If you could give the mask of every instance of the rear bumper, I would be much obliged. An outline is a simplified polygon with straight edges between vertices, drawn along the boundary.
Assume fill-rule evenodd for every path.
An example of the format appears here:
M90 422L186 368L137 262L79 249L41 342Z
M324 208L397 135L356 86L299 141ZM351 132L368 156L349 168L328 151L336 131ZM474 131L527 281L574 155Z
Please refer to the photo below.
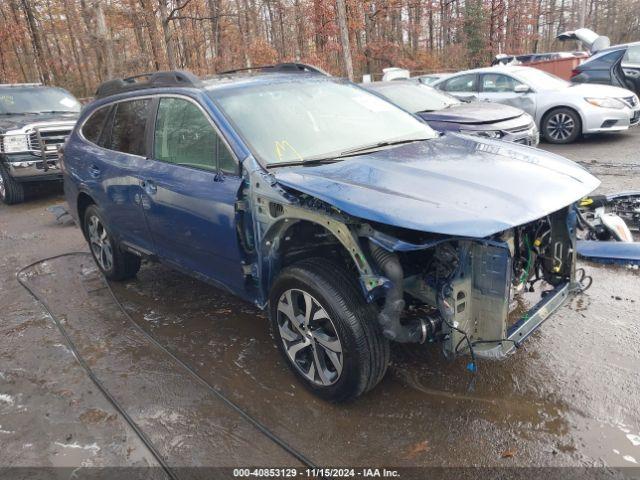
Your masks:
M556 287L543 298L538 303L507 330L506 340L487 346L487 348L475 349L474 352L477 357L493 359L502 359L513 351L533 333L556 311L569 299L571 292L571 284L567 282Z

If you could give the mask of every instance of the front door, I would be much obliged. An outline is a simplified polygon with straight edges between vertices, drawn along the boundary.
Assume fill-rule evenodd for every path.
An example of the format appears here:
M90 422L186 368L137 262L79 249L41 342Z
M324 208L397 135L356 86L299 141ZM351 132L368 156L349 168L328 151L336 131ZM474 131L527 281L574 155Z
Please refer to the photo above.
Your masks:
M498 73L485 73L481 75L479 98L482 100L509 105L523 110L535 118L536 111L535 94L530 92L519 92L515 91L517 86L525 86L522 83L509 75Z
M145 170L145 176L142 185L146 198L144 204L146 216L157 253L161 259L183 270L226 285L236 292L242 291L243 280L235 217L235 205L241 182L238 164L207 114L196 102L183 97L161 97L158 104L153 140L152 167Z

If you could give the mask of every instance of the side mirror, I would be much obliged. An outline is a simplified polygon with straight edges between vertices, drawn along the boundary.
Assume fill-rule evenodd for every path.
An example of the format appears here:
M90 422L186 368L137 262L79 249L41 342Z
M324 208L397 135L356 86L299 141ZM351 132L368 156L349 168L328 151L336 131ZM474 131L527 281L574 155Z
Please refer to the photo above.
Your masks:
M529 93L531 90L529 86L522 84L516 85L513 91L516 93Z

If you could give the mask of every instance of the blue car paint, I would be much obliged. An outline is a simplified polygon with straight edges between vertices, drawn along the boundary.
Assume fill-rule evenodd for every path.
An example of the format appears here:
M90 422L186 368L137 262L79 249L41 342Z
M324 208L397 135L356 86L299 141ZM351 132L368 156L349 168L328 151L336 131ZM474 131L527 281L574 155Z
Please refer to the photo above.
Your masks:
M227 288L235 294L264 306L268 281L259 273L253 277L261 279L257 290L243 285L242 256L236 230L235 204L240 187L255 178L260 179L261 189L269 189L284 201L295 201L281 186L314 195L349 214L365 219L428 232L480 238L540 217L568 205L595 188L600 182L576 164L560 157L525 147L453 135L364 155L331 165L274 169L269 171L251 156L250 150L210 97L215 88L242 88L241 84L230 83L210 89L166 88L134 91L98 100L86 108L69 140L65 154L65 190L71 213L77 218L78 195L83 192L91 196L100 206L114 237L149 251L180 270ZM228 177L221 183L202 171L180 172L178 166L157 164L146 159L119 154L90 144L77 133L87 116L102 105L145 95L183 95L194 99L207 111L243 165L243 177ZM268 83L291 79L287 76L268 75L247 81ZM140 183L154 181L160 195L152 200ZM258 247L256 263L258 269L271 263ZM270 236L254 219L253 228L263 241ZM100 168L99 179L91 175L91 166ZM341 81L315 77L313 81ZM312 81L302 74L299 81ZM278 271L269 271L271 277Z
M156 255L173 267L227 288L245 298L239 246L236 240L234 207L242 180L239 175L226 174L217 178L216 173L154 161L141 157L108 150L83 140L77 127L72 134L65 149L65 166L69 179L65 181L65 191L72 215L77 218L77 198L79 191L89 194L101 208L101 212L115 239L145 253ZM217 108L206 94L198 90L182 88L162 89L162 95L177 95L192 98L205 108L208 114L220 128L234 153L240 158L246 157L247 151L229 127ZM87 116L101 106L130 98L158 94L158 89L116 95L94 102L80 117L78 126L82 125ZM141 185L154 183L158 191L152 194Z
M623 264L640 265L640 243L634 242L597 241L583 240L577 241L577 251L579 256L585 259L599 263L612 264Z
M157 162L152 170L144 174L147 184L153 183L156 190L154 194L145 193L142 205L149 229L152 233L155 253L169 263L179 268L230 286L233 291L241 290L243 283L240 251L236 240L234 207L242 181L239 175L218 176L216 172L193 169L188 167Z
M409 229L449 235L481 238L540 218L571 204L594 190L601 183L582 167L566 159L535 149L498 141L474 139L455 134L448 134L438 139L414 143L325 165L308 167L295 167L277 170L274 174L279 183L293 189L317 197L354 216L377 222Z

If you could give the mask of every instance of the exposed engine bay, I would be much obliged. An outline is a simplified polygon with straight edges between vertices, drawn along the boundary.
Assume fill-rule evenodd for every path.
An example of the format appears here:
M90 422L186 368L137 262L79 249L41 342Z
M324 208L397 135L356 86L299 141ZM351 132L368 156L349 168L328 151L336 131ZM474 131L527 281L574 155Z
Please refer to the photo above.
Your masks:
M575 212L570 206L544 218L506 231L486 239L439 239L432 247L391 253L372 240L370 250L377 266L392 284L387 290L379 317L385 335L390 339L401 342L441 342L446 355L455 355L466 352L485 357L502 357L516 346L555 309L555 304L549 305L549 299L557 295L565 299L575 274ZM524 292L534 292L538 286L543 290L543 296L538 305L510 326L508 319L516 298Z

